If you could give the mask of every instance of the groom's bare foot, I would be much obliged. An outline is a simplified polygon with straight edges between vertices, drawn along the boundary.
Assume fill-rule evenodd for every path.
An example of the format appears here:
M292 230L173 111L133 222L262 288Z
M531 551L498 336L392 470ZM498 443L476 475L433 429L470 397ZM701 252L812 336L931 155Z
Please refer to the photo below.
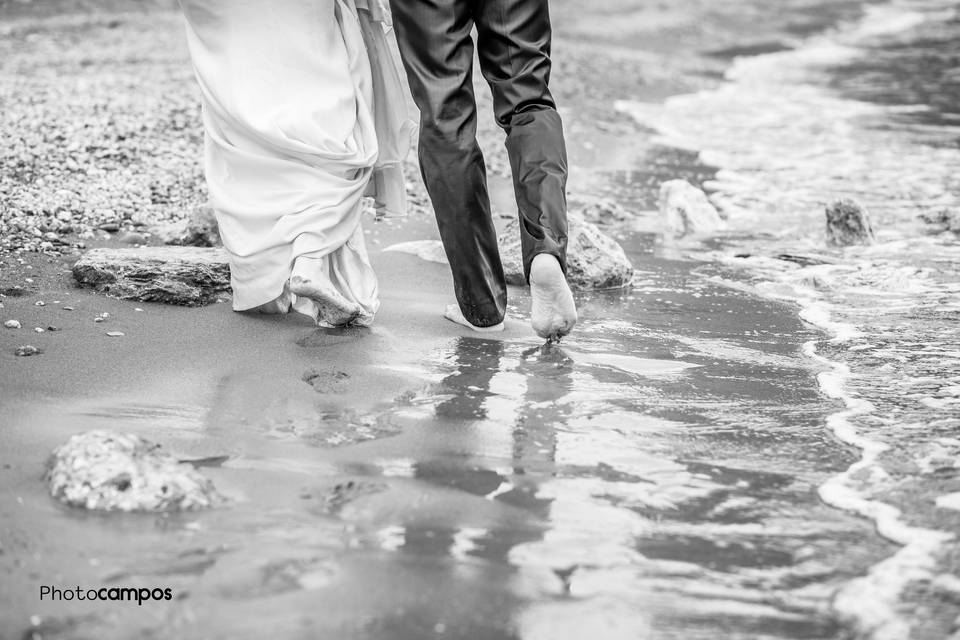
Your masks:
M444 315L445 318L455 323L469 328L475 331L482 333L502 332L504 329L504 322L488 327L479 327L472 324L465 318L462 312L457 304L452 304L447 306Z
M318 312L317 323L337 327L351 324L363 315L363 310L360 305L349 301L338 292L330 280L320 273L309 278L298 275L291 276L289 287L291 293L311 299L318 305Z
M578 318L573 296L564 276L559 262L555 256L548 254L537 254L532 263L530 273L530 282L532 302L531 317L531 324L537 335L550 341L555 341L568 334L576 323Z

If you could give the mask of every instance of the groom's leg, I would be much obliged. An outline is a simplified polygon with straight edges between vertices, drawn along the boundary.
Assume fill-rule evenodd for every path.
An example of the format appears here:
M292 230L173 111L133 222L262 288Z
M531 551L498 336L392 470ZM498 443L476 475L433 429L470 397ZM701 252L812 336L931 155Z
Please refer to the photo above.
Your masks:
M565 272L566 267L567 227L566 202L567 158L561 120L548 87L551 69L551 29L547 0L476 0L474 14L478 32L478 50L482 71L492 90L496 120L507 133L506 145L510 159L520 217L521 238L525 276L529 281L531 264L536 256L543 253L555 256Z
M473 24L471 7L476 0L390 0L397 38L414 99L421 112L419 158L426 186L434 207L441 237L451 266L456 296L464 317L475 326L488 327L502 323L506 302L506 289L490 209L484 161L476 139L477 114L472 82L473 44L470 35Z

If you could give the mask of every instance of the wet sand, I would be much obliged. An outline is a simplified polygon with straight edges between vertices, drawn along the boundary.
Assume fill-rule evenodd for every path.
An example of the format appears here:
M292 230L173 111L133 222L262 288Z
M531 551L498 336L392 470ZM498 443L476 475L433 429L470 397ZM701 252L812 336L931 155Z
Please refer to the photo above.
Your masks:
M447 267L382 249L394 243L438 237L426 211L406 219L366 224L375 268L381 276L382 309L372 330L324 331L295 316L281 318L232 313L227 303L194 310L119 301L74 288L61 259L26 256L26 265L3 265L3 287L34 279L30 296L4 298L3 318L19 318L25 329L0 332L0 628L2 637L75 638L149 637L528 638L846 638L850 633L829 607L834 590L893 552L867 521L824 506L816 489L857 460L858 452L839 443L824 423L839 404L822 396L815 377L821 366L802 355L801 346L820 335L797 317L796 309L718 284L724 268L684 258L682 251L659 244L649 218L615 231L639 272L634 289L580 295L581 325L560 347L545 348L526 324L527 293L512 287L508 330L495 338L474 336L440 317L452 294ZM574 198L612 197L632 209L649 209L660 178L708 179L712 171L682 152L664 153L646 132L612 110L612 99L656 99L715 82L733 40L744 46L742 22L704 34L697 10L641 12L624 30L639 33L672 24L687 40L623 38L611 44L571 3L556 2L558 86L570 140ZM203 470L233 502L212 512L174 515L93 515L60 507L48 497L41 477L48 452L72 434L96 428L131 431L157 441L186 459L214 458ZM39 602L39 585L171 587L177 596L171 603ZM511 205L496 131L485 121L482 135L494 175L495 209L509 216ZM769 16L755 46L778 42L799 27L784 12ZM12 349L27 342L44 348L43 355L16 359ZM587 81L597 82L596 96L582 96ZM628 2L611 8L634 15ZM62 331L32 333L51 324Z
M402 254L376 253L375 266L383 274L384 306L374 330L322 331L295 320L234 314L225 304L192 311L121 302L82 292L45 292L71 301L73 313L8 300L6 310L32 323L70 314L42 356L14 360L4 335L3 542L4 629L24 629L30 615L40 615L43 637L127 637L135 629L159 631L161 637L294 637L311 632L349 637L420 638L441 626L451 637L581 637L576 618L591 629L612 625L608 637L635 637L641 627L661 638L681 630L691 637L711 637L719 627L794 637L833 637L836 627L821 603L795 601L782 610L771 592L738 573L763 574L787 588L793 568L816 565L834 581L877 559L886 549L866 524L818 504L814 488L853 460L820 427L830 405L818 396L811 368L796 351L810 332L784 307L692 280L689 263L664 260L634 247L632 257L650 280L636 292L583 295L581 330L558 349L545 349L519 320L495 340L469 335L439 317L448 284L445 269ZM71 434L98 427L139 433L188 458L228 457L206 473L236 502L214 512L171 516L81 514L52 503L40 478L46 454ZM38 584L66 585L163 585L182 595L176 602L132 608L84 603L39 603ZM570 596L554 572L576 567ZM721 591L705 598L695 593L726 574ZM859 539L854 557L841 540ZM106 324L91 322L103 310L111 314ZM523 307L524 293L512 290L514 304ZM336 486L355 483L342 500ZM123 338L106 338L104 330L122 330Z

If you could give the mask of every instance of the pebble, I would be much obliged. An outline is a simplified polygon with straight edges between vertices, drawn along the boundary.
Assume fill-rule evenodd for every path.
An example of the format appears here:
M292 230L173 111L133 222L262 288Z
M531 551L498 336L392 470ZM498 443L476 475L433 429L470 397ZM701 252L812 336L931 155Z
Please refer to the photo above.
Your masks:
M38 348L32 345L24 345L19 347L14 351L15 355L23 357L36 355L42 353L41 349Z
M72 311L74 310L74 307L70 306L65 306L64 305L63 310Z
M16 320L9 320L4 323L4 327L8 329L19 329L23 327L20 322Z
M41 307L45 306L45 302L41 300L39 300L35 302L35 306Z
M61 328L54 326L48 326L46 330L49 331L54 332L59 331L62 329Z
M45 330L43 328L39 327L35 327L34 331L37 333L43 333Z
M122 332L118 332L115 331L111 332L106 332L106 335L110 337L123 337L125 334Z
M95 323L102 323L104 320L105 319L101 317L97 317L93 319Z

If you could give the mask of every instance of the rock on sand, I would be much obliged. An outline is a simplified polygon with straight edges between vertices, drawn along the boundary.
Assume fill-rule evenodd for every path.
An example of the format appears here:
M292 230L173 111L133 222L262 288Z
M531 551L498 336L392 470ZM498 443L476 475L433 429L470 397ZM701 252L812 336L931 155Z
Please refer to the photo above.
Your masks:
M858 244L872 244L875 240L867 209L857 202L851 199L839 199L830 204L826 209L826 233L828 244L835 246L848 246Z
M160 512L192 510L211 507L226 501L210 481L190 466L161 451L160 446L135 435L101 431L91 431L73 436L52 453L46 477L51 495L58 500L70 506L103 511L137 511Z
M150 228L151 233L165 244L171 245L209 247L216 247L222 244L217 223L213 209L208 205L203 205L194 210L186 220L164 224Z
M705 193L685 180L678 179L661 183L658 206L662 217L665 234L670 237L681 237L693 234L710 233L726 228L726 224Z
M568 219L567 280L573 290L590 290L623 287L632 281L634 270L623 250L617 242L578 215L571 213ZM518 220L511 220L498 237L500 251L507 282L516 285L525 285Z
M187 306L200 306L214 302L230 290L230 274L226 255L222 249L193 247L144 247L122 249L102 248L90 250L75 263L72 273L78 283L124 299L159 302Z

